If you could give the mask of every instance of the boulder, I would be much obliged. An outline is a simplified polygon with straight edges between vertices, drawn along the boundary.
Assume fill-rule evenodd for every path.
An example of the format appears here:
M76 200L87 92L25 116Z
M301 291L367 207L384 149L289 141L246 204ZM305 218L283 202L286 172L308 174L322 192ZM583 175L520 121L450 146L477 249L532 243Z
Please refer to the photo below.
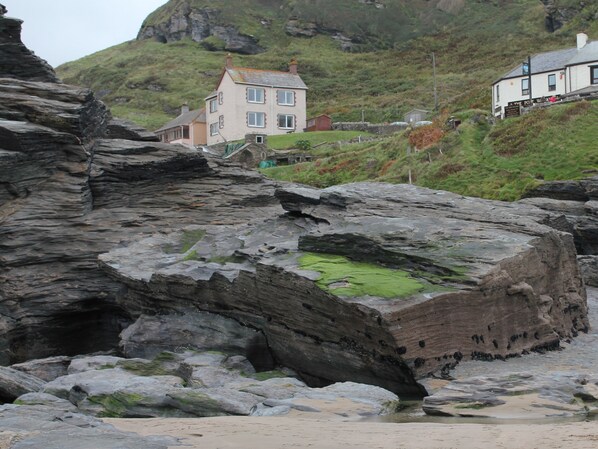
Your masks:
M152 141L156 142L160 140L156 134L129 121L121 119L114 118L108 122L106 133L106 137L117 139L124 139L138 141Z
M2 442L12 449L40 448L49 449L112 449L116 448L139 449L167 449L177 444L176 439L168 437L142 437L133 433L118 431L111 425L103 423L101 420L50 405L6 405L0 408L0 433L5 437Z
M53 395L45 393L35 392L33 393L28 393L18 397L14 402L15 404L33 406L45 406L53 408L57 410L62 410L72 412L78 412L77 407L68 400L59 398Z
M181 315L140 316L135 323L122 332L120 345L123 353L128 357L151 358L164 351L176 351L181 349L200 350L212 350L244 355L251 358L255 365L261 369L270 369L273 365L272 359L267 357L269 353L264 335L257 331L242 325L236 321L216 314L188 311Z
M32 392L37 392L44 386L45 382L38 378L29 374L7 367L0 367L0 400L2 403L7 402L11 402L21 395Z
M42 359L32 360L19 364L12 365L11 368L21 371L34 376L47 382L51 381L68 373L69 366L71 363L72 358L64 356L58 356Z

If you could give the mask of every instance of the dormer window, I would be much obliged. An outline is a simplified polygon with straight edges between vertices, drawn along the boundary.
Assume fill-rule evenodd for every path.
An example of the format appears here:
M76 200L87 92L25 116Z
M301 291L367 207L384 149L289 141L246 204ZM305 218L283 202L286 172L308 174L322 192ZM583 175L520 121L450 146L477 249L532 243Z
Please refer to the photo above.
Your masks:
M265 103L265 92L263 88L247 88L247 99L248 103Z

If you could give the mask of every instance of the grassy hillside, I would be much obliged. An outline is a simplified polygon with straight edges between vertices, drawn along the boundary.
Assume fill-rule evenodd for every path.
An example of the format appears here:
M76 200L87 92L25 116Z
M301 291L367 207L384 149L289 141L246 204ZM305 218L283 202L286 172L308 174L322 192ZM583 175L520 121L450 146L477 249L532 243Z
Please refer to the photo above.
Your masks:
M366 120L376 122L401 120L404 113L414 107L433 107L431 52L436 53L438 92L441 106L454 110L489 107L490 95L489 84L529 53L574 45L574 33L565 29L551 35L544 30L544 9L536 0L454 1L465 6L454 13L441 12L436 6L436 1L385 1L386 10L348 0L288 0L280 2L269 0L229 0L225 1L184 0L220 9L219 21L235 24L243 32L257 36L268 50L264 53L252 56L235 55L235 65L284 70L292 57L298 57L300 73L310 88L308 95L309 114L328 113L336 120L360 120L363 109ZM178 114L180 104L188 101L193 108L201 106L204 97L215 87L226 53L207 51L201 44L188 40L164 44L146 40L125 43L57 68L64 82L92 87L112 109L114 115L132 120L151 129L157 128ZM312 38L295 38L284 34L284 24L291 15L307 21L317 16L323 25L340 28L359 35L365 47L386 49L359 53L342 52L333 37L322 35ZM173 0L147 18L146 24L164 21L181 0Z
M408 183L410 170L413 184L474 196L504 200L518 199L525 190L544 180L573 179L585 177L598 171L598 153L595 146L598 141L598 101L553 106L521 117L502 121L490 127L483 111L468 111L457 115L463 122L457 131L447 129L440 122L390 137L373 144L347 145L340 149L331 147L320 148L315 152L321 158L311 163L263 170L267 175L274 178L325 187L336 184L356 181L371 180L401 183ZM408 148L422 142L429 144L424 150L408 152Z

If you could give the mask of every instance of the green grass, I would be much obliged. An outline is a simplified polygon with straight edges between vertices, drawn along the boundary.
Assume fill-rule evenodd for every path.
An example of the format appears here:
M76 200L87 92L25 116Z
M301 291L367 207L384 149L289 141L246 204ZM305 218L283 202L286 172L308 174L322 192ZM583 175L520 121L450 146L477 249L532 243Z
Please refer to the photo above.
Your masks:
M308 253L300 258L300 265L302 269L322 273L316 282L319 287L337 296L347 296L351 297L372 296L390 299L410 296L425 289L425 285L413 278L405 271L391 269L372 264L351 261L345 257L333 255Z
M296 142L301 140L308 141L312 146L328 143L333 144L339 142L348 141L359 138L359 136L366 137L372 136L371 133L356 131L316 131L318 132L294 133L273 136L269 136L267 140L268 147L274 149L283 149L296 148Z
M419 152L408 154L408 133L392 136L374 143L344 147L344 153L324 157L314 162L262 170L269 177L323 187L354 181L371 180L398 183L408 183L410 170L413 183L429 188L446 190L466 195L509 201L519 199L525 191L545 181L582 178L598 169L598 154L595 150L598 139L598 101L582 102L558 105L517 118L502 121L491 127L484 118L484 111L471 110L456 115L464 121L457 132L449 132L436 144Z
M285 70L291 57L298 57L300 74L308 86L308 116L327 113L336 121L360 121L363 112L367 122L389 122L401 120L406 112L415 107L431 108L433 103L431 52L436 54L438 91L441 106L454 110L490 107L490 83L529 53L574 45L574 32L568 29L552 35L543 30L544 14L541 4L534 0L519 0L515 2L468 2L466 8L457 15L441 14L429 1L386 0L387 9L381 10L355 2L338 1L314 2L305 0L283 1L283 8L273 8L274 0L232 0L216 4L221 12L217 21L231 23L257 37L268 51L257 55L234 55L234 63L239 66ZM114 115L131 120L151 129L156 129L179 114L181 103L188 102L193 109L203 106L203 100L215 87L220 76L226 51L208 51L199 43L187 40L165 44L145 40L124 43L59 67L58 74L65 82L90 87L110 106ZM289 16L303 18L358 35L368 52L352 53L340 51L338 42L326 35L309 38L293 38L284 33L284 25ZM170 2L147 19L148 23L159 23L169 16L179 0ZM215 4L206 0L192 0L198 5ZM262 20L270 21L270 27L261 26Z

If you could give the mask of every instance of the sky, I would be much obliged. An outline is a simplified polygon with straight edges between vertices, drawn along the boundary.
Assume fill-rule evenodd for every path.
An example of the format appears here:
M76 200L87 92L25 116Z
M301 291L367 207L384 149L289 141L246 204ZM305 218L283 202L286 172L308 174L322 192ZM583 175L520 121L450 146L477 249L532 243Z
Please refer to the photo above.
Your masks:
M5 5L8 10L7 16L19 18L24 21L23 26L22 39L26 46L38 56L46 60L54 67L135 38L144 19L154 10L168 1L166 0L0 0L0 4Z

